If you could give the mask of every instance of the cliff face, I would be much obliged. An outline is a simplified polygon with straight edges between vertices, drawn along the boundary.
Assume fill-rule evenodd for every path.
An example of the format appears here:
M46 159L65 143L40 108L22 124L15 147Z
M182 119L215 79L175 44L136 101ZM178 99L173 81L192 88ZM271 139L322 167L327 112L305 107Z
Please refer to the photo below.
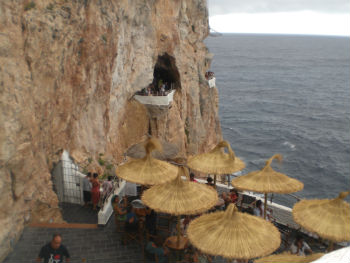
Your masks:
M176 144L180 149L180 155L184 156L208 150L221 138L217 109L217 90L208 87L203 75L211 63L202 40L209 34L206 0L154 0L82 1L47 0L23 1L0 1L0 4L0 195L0 260L19 237L26 222L33 220L61 220L57 196L53 191L50 172L54 162L58 160L63 149L67 149L78 162L91 157L97 159L99 152L118 163L129 146L144 139L149 131L155 136ZM157 115L132 98L135 93L151 83L156 65L165 57L171 61L172 78L177 82L177 90L171 107Z

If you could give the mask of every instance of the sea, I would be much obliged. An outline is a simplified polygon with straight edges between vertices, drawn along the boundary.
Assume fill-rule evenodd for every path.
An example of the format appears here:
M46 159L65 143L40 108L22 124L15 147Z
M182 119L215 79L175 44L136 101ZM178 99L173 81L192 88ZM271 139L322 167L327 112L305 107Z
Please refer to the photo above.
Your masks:
M219 113L223 138L228 141L238 157L245 161L246 167L242 174L263 168L266 160L276 153L282 154L283 160L280 164L275 160L272 166L275 170L304 182L304 189L294 194L301 198L336 198L341 191L350 191L350 37L342 37L293 35L227 34L216 37L209 37L204 41L213 57L210 70L214 72L219 93ZM274 201L291 207L298 200L288 195L273 194Z

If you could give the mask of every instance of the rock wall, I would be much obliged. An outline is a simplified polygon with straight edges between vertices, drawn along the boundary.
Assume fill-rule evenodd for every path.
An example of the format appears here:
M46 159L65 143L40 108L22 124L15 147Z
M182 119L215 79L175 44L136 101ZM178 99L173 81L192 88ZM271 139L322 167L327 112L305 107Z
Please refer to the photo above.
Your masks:
M117 163L122 160L124 151L131 145L144 139L149 130L155 136L174 143L179 147L181 156L208 150L222 137L218 118L217 89L209 89L203 75L210 65L210 57L202 40L208 35L208 17L206 0L131 0L106 1L98 0L39 0L27 1L17 0L9 1L0 1L0 205L0 260L10 251L28 221L62 221L58 206L58 199L53 190L50 172L64 148L79 162L90 158L97 159L100 152ZM159 57L165 54L173 58L181 84L176 93L171 108L156 116L143 105L132 99L134 93L152 83L154 67Z

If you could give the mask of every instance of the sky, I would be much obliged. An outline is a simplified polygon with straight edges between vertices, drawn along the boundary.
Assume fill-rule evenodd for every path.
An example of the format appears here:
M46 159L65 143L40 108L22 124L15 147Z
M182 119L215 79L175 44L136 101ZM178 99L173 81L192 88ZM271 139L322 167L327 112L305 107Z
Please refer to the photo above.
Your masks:
M331 35L350 36L350 0L207 0L209 8L209 19L210 27L219 32L226 33L260 33L283 34Z

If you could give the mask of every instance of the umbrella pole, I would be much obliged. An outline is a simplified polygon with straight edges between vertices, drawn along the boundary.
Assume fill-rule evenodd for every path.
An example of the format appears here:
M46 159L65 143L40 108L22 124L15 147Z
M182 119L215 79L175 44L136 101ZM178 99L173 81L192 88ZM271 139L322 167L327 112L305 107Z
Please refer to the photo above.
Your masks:
M267 210L266 212L267 208L267 193L265 193L264 202L264 219L266 219L266 214Z
M332 241L330 241L328 248L328 252L330 252L334 250L334 242Z
M177 246L179 246L180 242L180 215L178 215L177 220Z
M217 175L215 173L214 178L214 186L216 186Z

